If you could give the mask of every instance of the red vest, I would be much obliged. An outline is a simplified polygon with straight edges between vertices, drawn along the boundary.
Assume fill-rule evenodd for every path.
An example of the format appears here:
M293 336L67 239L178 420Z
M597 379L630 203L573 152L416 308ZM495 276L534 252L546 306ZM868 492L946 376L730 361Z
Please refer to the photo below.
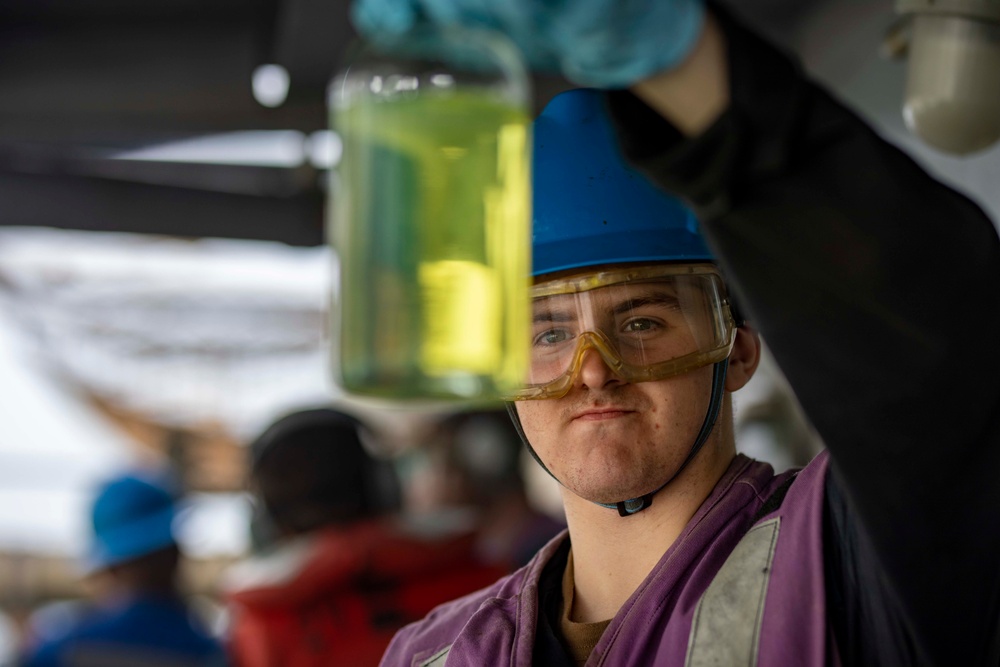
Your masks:
M331 529L290 544L274 553L239 566L230 573L229 597L233 614L229 648L236 667L316 667L377 665L392 636L403 625L423 618L433 607L494 582L504 571L477 561L473 551L474 538L471 534L453 535L439 539L420 539L400 533L388 522L372 522L350 527Z

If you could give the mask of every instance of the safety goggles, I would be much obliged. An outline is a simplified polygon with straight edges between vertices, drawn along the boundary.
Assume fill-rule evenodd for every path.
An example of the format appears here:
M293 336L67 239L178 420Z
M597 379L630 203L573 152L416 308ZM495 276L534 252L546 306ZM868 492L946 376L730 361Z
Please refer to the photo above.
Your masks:
M530 363L526 385L511 398L515 400L557 398L565 395L573 385L588 350L596 352L614 375L624 381L633 383L669 378L727 358L733 346L736 328L723 280L712 264L660 265L629 267L550 280L535 285L532 290L532 323Z

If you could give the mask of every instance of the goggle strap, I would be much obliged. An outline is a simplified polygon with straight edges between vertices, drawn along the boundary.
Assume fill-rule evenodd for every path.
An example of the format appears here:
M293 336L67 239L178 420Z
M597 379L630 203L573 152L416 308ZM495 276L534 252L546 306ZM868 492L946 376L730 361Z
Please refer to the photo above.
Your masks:
M651 493L636 499L618 502L611 508L617 508L618 512L621 517L626 517L636 513L648 507L652 504L652 500L653 494Z
M507 401L506 406L508 413L512 420L516 430L522 441L525 445L529 453L535 461L549 476L561 485L561 481L548 469L536 452L526 436L519 418L514 401Z

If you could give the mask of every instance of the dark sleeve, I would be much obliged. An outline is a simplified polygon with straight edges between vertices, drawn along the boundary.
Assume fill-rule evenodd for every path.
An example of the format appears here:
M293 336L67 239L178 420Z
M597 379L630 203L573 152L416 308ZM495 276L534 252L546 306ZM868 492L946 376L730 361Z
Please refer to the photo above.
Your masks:
M859 528L856 513L850 509L836 472L831 472L824 489L823 537L827 544L834 546L825 550L824 568L828 615L837 644L842 664L872 666L920 665L928 662L908 629L905 615L883 570L878 564L878 557L866 532Z
M607 93L625 154L656 181L692 202L702 218L703 229L751 320L762 332L803 407L830 450L845 500L871 545L873 564L886 578L885 605L900 609L904 629L924 661L940 664L999 664L1000 615L1000 358L994 343L1000 330L1000 256L995 228L976 205L935 180L799 71L797 65L717 10L728 43L733 103L725 115L699 139L685 143L665 121L627 92Z

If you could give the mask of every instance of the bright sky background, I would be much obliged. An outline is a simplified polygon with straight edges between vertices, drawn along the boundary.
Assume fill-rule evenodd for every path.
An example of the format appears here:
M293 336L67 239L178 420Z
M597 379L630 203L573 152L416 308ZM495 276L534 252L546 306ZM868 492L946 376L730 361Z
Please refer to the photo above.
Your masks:
M296 406L328 400L335 391L329 379L320 321L331 282L331 258L327 248L295 249L280 244L221 240L192 242L111 234L9 228L0 230L0 274L16 288L0 300L0 548L76 556L87 540L86 510L91 490L99 481L129 464L130 444L53 373L53 364L132 408L182 425L211 417L246 439L279 414ZM235 494L197 496L181 535L194 556L241 552L246 546L247 504ZM231 345L244 353L215 363L183 352L200 347L224 349ZM286 326L282 319L312 314L316 330ZM178 354L144 355L141 342L151 342Z

